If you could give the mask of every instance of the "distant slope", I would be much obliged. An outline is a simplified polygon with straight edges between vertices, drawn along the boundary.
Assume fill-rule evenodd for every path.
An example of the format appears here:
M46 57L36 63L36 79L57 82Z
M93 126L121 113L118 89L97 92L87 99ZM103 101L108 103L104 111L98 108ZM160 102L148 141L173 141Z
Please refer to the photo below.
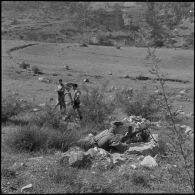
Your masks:
M126 13L131 12L137 7L142 7L142 2L91 2L90 11L93 15L87 23L85 27L86 31L84 35L82 30L75 21L75 14L69 11L70 2L64 2L24 1L2 1L2 39L12 39L34 41L57 42L57 43L66 42L81 42L85 41L89 42L95 36L99 44L106 45L111 45L116 44L130 46L135 45L135 41L131 38L132 29L125 25ZM194 44L194 22L188 18L172 31L173 43L165 46L170 46L192 48ZM120 14L116 11L118 9L122 10ZM139 40L135 40L140 45Z

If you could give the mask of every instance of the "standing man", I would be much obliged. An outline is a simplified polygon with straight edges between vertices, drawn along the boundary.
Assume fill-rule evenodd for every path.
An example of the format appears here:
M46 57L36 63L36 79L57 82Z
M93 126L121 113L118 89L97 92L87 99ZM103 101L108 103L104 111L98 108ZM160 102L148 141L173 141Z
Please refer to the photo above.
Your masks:
M78 115L80 120L82 120L83 117L82 117L80 109L80 98L81 92L77 89L78 85L74 83L70 84L72 85L73 92L72 99L72 103L71 101L73 108L73 109ZM69 112L65 117L64 119L65 121L69 119L70 119L71 113L72 115L72 110L70 111Z
M70 91L72 86L72 83L67 83L65 86L65 94L64 92L65 98L65 103L66 105L73 104L72 96ZM67 99L66 97L67 95Z
M66 109L65 100L65 96L64 91L65 93L65 87L63 83L62 84L62 79L59 79L59 84L57 88L58 98L58 102L56 106L55 105L55 109L58 105L60 105L60 109L61 111Z
M83 117L82 117L80 109L80 98L81 92L77 89L78 87L78 85L74 83L72 84L73 90L73 108L78 114L81 121Z

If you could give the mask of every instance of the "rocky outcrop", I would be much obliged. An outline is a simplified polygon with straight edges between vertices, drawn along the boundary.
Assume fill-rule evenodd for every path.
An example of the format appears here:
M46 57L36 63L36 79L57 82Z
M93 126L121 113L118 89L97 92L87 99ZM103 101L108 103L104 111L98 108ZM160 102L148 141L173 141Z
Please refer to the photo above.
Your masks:
M159 149L158 140L158 135L156 134L151 135L153 136L156 141L156 142L152 139L151 138L150 142L141 142L133 143L129 144L129 149L124 152L128 154L132 154L145 155L143 156L149 155L154 156L158 153Z

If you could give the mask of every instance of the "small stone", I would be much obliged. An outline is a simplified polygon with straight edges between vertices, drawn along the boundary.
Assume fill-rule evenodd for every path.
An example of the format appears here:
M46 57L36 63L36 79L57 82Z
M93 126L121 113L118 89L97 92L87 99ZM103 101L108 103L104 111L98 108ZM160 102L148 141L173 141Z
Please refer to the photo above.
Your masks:
M175 98L179 98L183 97L179 94L180 95L176 95Z
M124 163L126 159L124 157L123 158L121 154L117 153L113 153L112 155L113 159L113 163L116 164L120 163Z
M40 110L41 109L33 108L33 111L36 112Z
M92 157L95 157L97 153L97 151L93 148L91 148L85 153L88 154Z
M42 77L40 77L37 79L41 82L48 83L50 83L50 80L46 78Z
M43 103L38 105L41 107L45 107L46 105L46 103Z
M137 168L136 165L134 165L134 164L130 166L132 169L136 169Z
M130 76L128 75L124 75L123 78L130 78Z
M84 79L84 82L89 82L89 79Z
M32 188L32 184L29 184L21 188L21 192L23 192L23 191L28 189L31 188Z
M183 95L186 94L186 90L181 90L179 93Z
M153 157L149 156L146 156L140 164L142 166L150 168L158 166L157 162L156 161Z
M185 132L187 134L189 134L190 131L193 131L191 127L187 126Z

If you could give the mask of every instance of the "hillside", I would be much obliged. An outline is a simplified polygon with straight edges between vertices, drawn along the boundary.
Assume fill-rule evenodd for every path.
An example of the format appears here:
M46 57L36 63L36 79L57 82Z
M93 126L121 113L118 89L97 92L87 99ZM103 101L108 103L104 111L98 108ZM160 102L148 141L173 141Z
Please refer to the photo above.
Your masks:
M145 9L145 3L128 2L93 2L89 5L83 5L83 7L75 3L61 2L56 3L50 2L19 2L15 1L15 2L2 2L2 39L15 39L31 41L58 42L56 43L85 42L90 42L94 44L107 45L117 45L130 46L134 45L139 46L143 45L142 41L138 39L134 36L134 26L128 24L132 22L132 21L136 23L132 17L137 19L137 15L143 14ZM172 42L164 42L164 46L169 47L181 47L192 48L194 44L194 30L193 14L184 19L173 29L168 31L170 32Z

